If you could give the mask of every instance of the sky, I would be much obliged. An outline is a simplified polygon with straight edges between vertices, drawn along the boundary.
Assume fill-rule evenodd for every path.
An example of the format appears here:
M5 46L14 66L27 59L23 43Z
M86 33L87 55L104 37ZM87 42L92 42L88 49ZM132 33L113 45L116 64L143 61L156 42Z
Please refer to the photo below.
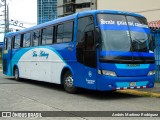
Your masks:
M26 22L32 23L36 23L37 21L37 0L8 0L9 2L9 8L10 14L9 12L10 19L13 19Z
M37 21L37 0L7 0L7 2L9 6L9 20L18 21L18 24L23 23L24 28L25 27L29 27L35 25L36 25ZM0 34L0 42L4 41L3 40L3 34ZM2 6L0 10L2 11L4 9ZM10 26L11 28L15 28L14 26ZM2 19L2 15L1 17L0 19Z

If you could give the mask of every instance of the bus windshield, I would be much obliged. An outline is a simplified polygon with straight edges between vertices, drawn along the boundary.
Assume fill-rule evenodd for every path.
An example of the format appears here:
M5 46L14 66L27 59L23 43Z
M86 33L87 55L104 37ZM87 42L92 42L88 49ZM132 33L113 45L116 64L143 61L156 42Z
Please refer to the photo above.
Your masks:
M103 53L109 53L108 55L112 56L113 58L115 51L117 56L118 54L116 53L123 53L127 52L128 53L132 53L131 56L133 59L133 52L149 52L149 44L151 40L150 35L150 31L148 27L146 19L142 17L128 16L123 15L107 14L98 14L98 26L100 27L101 33L101 49ZM120 56L123 54L119 55Z
M144 18L135 17L131 16L118 15L104 14L98 14L99 25L101 30L102 38L102 50L117 51L144 51L144 52L149 50L149 43L150 39L149 34L149 30L146 19Z

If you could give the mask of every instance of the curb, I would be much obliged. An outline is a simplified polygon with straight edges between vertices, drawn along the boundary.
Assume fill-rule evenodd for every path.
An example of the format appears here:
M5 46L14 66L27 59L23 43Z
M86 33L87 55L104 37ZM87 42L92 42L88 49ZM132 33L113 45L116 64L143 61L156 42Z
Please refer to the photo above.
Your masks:
M153 97L160 98L160 94L159 93L149 92L136 90L118 90L118 92L128 94L140 96L151 97Z

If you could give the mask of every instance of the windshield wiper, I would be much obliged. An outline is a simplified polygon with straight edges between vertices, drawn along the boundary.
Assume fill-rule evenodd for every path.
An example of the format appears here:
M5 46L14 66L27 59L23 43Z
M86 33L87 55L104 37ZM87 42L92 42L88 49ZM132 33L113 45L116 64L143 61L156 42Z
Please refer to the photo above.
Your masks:
M141 44L145 42L143 42L139 41L141 40L146 41L146 39L145 38L137 39L134 35L134 39L132 39L132 40L137 42Z

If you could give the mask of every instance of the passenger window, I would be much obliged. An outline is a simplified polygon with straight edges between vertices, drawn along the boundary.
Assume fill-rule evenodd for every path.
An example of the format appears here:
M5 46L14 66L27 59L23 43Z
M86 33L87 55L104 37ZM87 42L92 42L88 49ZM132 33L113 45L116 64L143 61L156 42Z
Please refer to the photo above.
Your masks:
M7 41L7 50L11 50L12 46L12 42L11 38L8 38Z
M53 27L50 27L42 29L42 45L52 44L53 42Z
M5 38L4 41L4 50L7 50L7 44L8 38Z
M74 22L72 21L70 22L66 22L57 26L57 43L65 42L69 42L72 41L73 37L73 32Z
M39 30L35 30L37 31L33 31L32 36L32 45L34 46L38 46L40 35Z
M20 48L20 37L21 39L20 35L17 35L15 36L14 45L15 50L16 48Z
M30 40L31 42L31 34L29 33L25 33L23 36L23 47L30 47L30 42L31 44Z
M63 24L59 25L57 27L57 43L59 43L63 42Z
M73 22L66 22L68 23L64 23L63 37L63 42L68 42L72 41L73 33Z

